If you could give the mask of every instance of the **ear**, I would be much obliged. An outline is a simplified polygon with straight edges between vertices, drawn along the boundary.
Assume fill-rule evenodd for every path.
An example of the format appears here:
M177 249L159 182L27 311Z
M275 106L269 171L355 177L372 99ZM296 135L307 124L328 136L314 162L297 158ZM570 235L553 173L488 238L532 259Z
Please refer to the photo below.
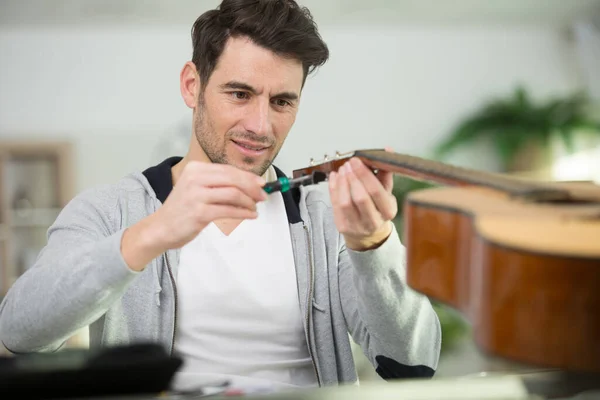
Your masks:
M196 108L198 101L198 96L200 89L200 79L198 73L194 64L189 60L184 66L180 74L180 90L185 103L189 108Z

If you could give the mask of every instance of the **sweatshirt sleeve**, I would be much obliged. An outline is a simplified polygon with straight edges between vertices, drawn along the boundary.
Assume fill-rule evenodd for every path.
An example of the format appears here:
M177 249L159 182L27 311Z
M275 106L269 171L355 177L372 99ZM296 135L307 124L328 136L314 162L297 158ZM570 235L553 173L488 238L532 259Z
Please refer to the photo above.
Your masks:
M40 253L34 265L18 278L10 289L0 305L0 337L4 346L13 353L55 351L61 347L68 338L103 315L115 301L119 299L139 273L129 269L121 254L120 245L124 229L117 229L118 194L114 188L88 190L77 196L64 208L48 231L47 243Z
M353 339L361 348L380 376L385 379L432 377L437 369L441 346L441 326L436 313L427 297L411 289L406 282L405 251L394 226L392 233L384 243L376 249L362 252L347 249L341 236L340 243L339 266L340 294L343 311L349 331Z

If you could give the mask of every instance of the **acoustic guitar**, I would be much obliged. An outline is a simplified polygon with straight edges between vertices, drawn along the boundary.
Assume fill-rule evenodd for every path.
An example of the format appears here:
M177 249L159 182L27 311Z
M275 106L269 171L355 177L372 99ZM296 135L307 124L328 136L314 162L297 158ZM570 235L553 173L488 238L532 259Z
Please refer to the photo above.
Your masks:
M320 171L326 174L337 169L352 157L357 157L375 172L384 170L419 180L431 182L440 186L409 193L404 204L404 242L407 252L407 283L412 288L459 311L471 325L476 345L485 353L540 367L558 368L566 371L600 373L600 186L591 183L553 182L533 182L507 176L459 167L412 156L381 150L360 150L324 159L292 172L295 179Z

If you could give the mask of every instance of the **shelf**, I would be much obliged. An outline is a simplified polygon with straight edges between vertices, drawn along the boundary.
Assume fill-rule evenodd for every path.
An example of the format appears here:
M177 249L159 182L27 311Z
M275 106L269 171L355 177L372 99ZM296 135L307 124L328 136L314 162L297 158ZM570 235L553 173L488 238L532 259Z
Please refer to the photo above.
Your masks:
M74 180L73 153L72 145L68 142L62 141L28 140L14 140L0 140L0 295L6 294L10 288L22 273L32 264L33 260L47 243L47 233L64 207L74 197L73 184Z
M48 227L54 223L61 210L60 208L29 208L31 209L15 210L11 210L10 225L11 228L20 227Z

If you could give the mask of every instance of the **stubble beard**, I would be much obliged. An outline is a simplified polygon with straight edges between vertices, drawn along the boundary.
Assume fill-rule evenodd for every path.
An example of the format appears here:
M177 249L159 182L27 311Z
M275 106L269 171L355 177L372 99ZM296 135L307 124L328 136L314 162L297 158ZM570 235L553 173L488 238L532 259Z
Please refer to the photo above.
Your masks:
M233 165L234 166L254 173L259 176L263 176L278 154L280 149L276 150L273 156L260 165L254 166L253 167L254 159L250 157L246 157L242 159L243 165L236 165L230 163L226 153L225 146L230 137L245 138L258 142L273 145L272 143L266 143L264 139L258 138L253 134L247 132L239 134L228 132L222 143L219 139L216 134L212 123L206 115L204 106L201 100L198 106L198 111L194 119L194 134L199 145L205 154L212 163ZM252 166L249 170L243 166Z

